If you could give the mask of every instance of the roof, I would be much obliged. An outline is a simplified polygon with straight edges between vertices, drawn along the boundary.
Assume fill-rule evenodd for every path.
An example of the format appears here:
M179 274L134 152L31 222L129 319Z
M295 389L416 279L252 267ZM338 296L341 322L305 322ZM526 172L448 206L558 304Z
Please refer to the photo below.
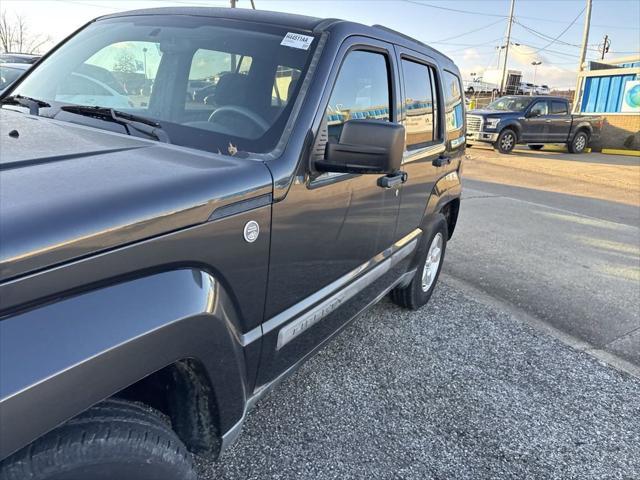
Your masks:
M100 17L100 19L131 16L154 15L185 15L232 19L255 22L289 26L296 29L312 31L321 24L327 22L319 18L294 14L258 10L204 7L160 7L158 8L142 9L115 13Z
M156 15L187 15L231 19L285 26L293 29L320 32L339 26L352 26L355 34L366 35L400 45L415 49L427 49L432 53L453 63L451 59L445 55L420 41L402 33L380 25L368 26L358 23L332 18L324 19L301 15L261 10L203 7L161 7L157 8L144 9L120 12L103 16L98 19L116 18L131 16Z

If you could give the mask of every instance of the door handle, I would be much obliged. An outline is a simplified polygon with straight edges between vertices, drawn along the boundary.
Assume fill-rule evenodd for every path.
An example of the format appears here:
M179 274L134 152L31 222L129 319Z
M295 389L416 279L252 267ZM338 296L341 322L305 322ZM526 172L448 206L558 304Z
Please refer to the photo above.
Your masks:
M451 162L451 158L447 156L443 155L440 155L439 157L433 160L432 165L437 167L441 167L450 163Z
M408 178L408 173L400 171L394 174L390 174L379 178L377 182L377 185L383 188L389 189L392 188L398 188L401 184L406 182Z
M548 119L544 121L547 123L551 123L552 120Z

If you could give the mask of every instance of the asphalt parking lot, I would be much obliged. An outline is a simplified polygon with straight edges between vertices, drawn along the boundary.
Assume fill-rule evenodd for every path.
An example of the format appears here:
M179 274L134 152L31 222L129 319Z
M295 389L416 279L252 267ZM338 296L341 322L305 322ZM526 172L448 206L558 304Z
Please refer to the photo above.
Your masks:
M200 461L202 479L483 479L495 478L542 479L637 479L640 471L640 381L569 347L523 323L500 308L477 301L456 282L444 276L429 305L418 312L405 311L385 301L354 321L338 338L258 404L250 415L238 443L217 465Z

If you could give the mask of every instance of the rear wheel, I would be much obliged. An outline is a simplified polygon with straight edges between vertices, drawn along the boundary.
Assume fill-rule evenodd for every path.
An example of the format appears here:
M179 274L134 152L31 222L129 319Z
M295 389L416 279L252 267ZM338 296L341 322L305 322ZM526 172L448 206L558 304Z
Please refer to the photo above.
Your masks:
M510 154L515 147L517 140L515 132L508 128L501 131L499 135L497 140L493 146L501 153L506 154Z
M196 480L191 455L167 423L152 409L127 401L110 399L95 406L47 434L32 444L8 458L0 466L0 480Z
M396 304L402 307L412 309L417 309L426 304L429 300L435 288L440 272L443 263L448 235L448 230L447 223L444 216L440 215L429 232L424 238L418 253L419 256L418 267L410 284L403 288L397 288L391 291L391 300Z
M532 150L538 151L542 149L543 147L543 145L528 145L528 147Z
M583 153L587 146L588 142L588 135L583 131L576 134L571 142L568 143L568 149L570 153L578 154Z

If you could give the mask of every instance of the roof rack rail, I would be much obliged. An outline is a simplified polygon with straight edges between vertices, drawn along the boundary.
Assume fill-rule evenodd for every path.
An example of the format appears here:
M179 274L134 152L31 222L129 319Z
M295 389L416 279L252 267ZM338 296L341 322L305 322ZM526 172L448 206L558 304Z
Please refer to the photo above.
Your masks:
M431 48L423 42L420 41L416 39L398 31L382 25L378 24L375 24L371 26L374 28L380 29L393 34L400 36L405 39L419 44L429 48Z

